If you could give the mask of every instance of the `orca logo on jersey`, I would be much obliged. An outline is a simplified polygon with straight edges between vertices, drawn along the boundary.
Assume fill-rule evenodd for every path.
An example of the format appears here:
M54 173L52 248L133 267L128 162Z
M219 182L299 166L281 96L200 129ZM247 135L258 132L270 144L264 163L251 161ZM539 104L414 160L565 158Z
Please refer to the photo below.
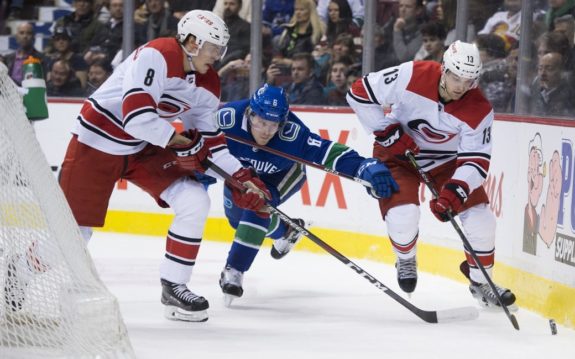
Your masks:
M421 119L417 119L408 122L408 127L426 141L430 143L436 144L440 144L445 143L451 140L457 134L450 133L443 131L438 130L432 127L426 120Z
M301 128L299 124L290 121L286 121L282 126L279 132L279 137L284 141L291 142L295 141L299 133L300 128Z

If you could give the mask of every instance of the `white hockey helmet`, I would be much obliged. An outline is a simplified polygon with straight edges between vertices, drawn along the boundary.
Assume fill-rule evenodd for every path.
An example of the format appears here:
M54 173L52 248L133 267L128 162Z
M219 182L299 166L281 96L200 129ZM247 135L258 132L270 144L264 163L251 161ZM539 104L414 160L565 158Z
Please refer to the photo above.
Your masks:
M185 14L178 23L178 27L177 38L179 42L183 44L188 37L188 36L193 35L196 39L196 43L199 49L201 49L207 41L221 49L220 58L224 56L227 49L227 44L230 38L228 28L224 21L218 16L212 12L204 10L192 10Z
M479 78L482 67L479 51L475 44L467 43L457 40L449 46L447 50L444 52L442 65L444 73L448 70L458 76L467 79L474 79L476 84L478 78Z

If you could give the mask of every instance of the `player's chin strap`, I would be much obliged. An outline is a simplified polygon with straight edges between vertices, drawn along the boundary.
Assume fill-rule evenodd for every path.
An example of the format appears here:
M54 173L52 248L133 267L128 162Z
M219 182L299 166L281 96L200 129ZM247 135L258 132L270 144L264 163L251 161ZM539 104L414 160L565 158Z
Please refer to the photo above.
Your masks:
M385 285L342 254L319 238L319 237L307 230L296 221L275 207L268 203L267 206L270 213L276 215L296 231L305 236L341 262L399 303L424 321L430 323L440 323L452 321L469 320L474 319L478 317L478 310L474 307L464 307L434 311L428 311L420 309L390 289ZM247 191L246 187L210 160L206 159L204 163L232 185L242 191Z
M199 52L199 45L198 47L193 54L192 52L191 52L186 49L183 42L180 42L180 45L183 51L186 55L189 63L192 70L195 70L195 66L193 65L192 58L193 56L197 56Z
M475 251L471 246L469 242L458 223L455 221L453 213L449 208L447 214L448 218L464 244L465 247L471 255L480 270L486 279L497 300L503 309L515 329L519 331L519 326L516 317L510 313L507 307L503 302L501 297L494 284L477 255ZM433 180L430 175L420 167L415 158L413 153L408 149L405 154L414 168L417 170L421 178L432 194L434 198L438 198L439 196L438 190L435 188Z

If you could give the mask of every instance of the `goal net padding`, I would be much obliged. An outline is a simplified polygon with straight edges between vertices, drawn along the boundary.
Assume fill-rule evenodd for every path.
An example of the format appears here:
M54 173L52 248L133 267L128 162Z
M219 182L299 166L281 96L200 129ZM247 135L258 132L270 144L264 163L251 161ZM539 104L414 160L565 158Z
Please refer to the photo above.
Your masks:
M0 63L0 180L0 358L134 358L126 329L121 317L117 300L107 289L99 278L92 260L65 198L35 136L33 129L28 120L17 87L9 77L5 66Z

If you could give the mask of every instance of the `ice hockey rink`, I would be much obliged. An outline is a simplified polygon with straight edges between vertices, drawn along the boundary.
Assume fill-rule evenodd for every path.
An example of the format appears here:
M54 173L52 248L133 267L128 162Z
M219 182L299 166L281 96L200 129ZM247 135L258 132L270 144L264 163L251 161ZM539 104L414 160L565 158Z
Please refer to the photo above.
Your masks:
M331 256L295 251L279 261L271 258L268 247L262 248L251 269L244 277L244 296L234 302L230 308L225 307L218 282L230 244L206 241L202 245L189 288L205 297L210 301L209 320L203 323L191 323L170 321L164 318L160 297L158 267L164 252L163 238L96 232L89 245L90 250L101 278L118 300L137 358L272 358L276 359L287 358L494 358L575 358L575 331L558 325L558 335L551 335L548 319L520 308L516 314L521 330L517 332L503 313L481 310L478 320L433 324L424 322L353 271ZM464 284L420 272L418 288L410 300L425 311L477 305ZM392 266L366 260L354 260L360 266L396 292L400 292L395 279L395 270Z

